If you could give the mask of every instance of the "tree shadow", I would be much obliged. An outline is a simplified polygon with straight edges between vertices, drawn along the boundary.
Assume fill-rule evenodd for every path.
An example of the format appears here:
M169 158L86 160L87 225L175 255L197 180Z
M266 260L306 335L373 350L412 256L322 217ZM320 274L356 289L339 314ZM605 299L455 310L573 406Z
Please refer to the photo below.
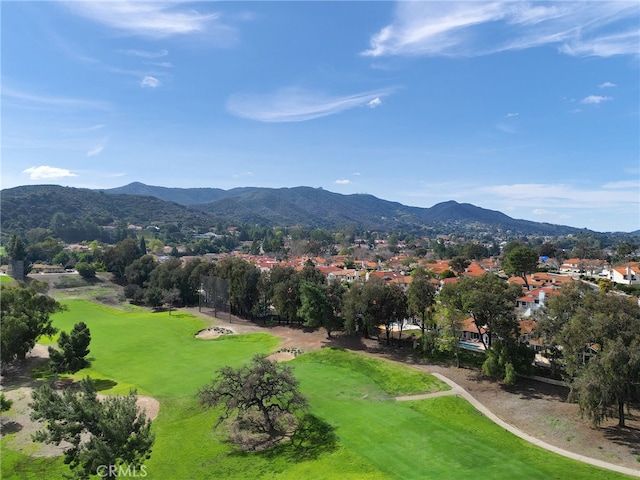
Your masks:
M23 429L23 425L17 422L13 421L8 421L7 423L3 422L0 426L0 433L2 436L11 434L16 433L22 430Z
M112 380L106 379L92 379L92 380L97 391L101 391L108 390L116 386L118 383Z
M628 427L620 427L616 425L605 427L603 429L605 437L612 442L625 447L629 449L631 455L640 455L640 428L627 426Z
M567 387L555 385L528 379L520 378L515 385L508 386L506 385L501 385L502 389L510 393L518 395L524 400L538 399L567 402L570 389Z
M310 413L306 413L300 421L294 433L291 437L289 442L282 443L271 449L262 453L265 457L270 458L275 456L284 457L289 461L294 462L299 462L316 459L322 454L334 451L337 446L338 438L335 432L335 428L322 419Z

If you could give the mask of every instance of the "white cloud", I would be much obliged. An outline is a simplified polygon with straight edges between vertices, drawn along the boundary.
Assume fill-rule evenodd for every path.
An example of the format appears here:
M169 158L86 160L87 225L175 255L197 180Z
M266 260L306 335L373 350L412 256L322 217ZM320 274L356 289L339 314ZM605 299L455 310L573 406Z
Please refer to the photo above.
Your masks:
M211 22L219 18L219 13L210 13L204 14L193 9L181 8L173 2L118 0L120 1L102 1L98 2L82 1L67 2L63 4L75 14L129 34L150 37L164 37L182 34L191 34L204 31Z
M617 87L617 84L608 81L603 83L597 86L600 88L610 88Z
M559 213L558 212L541 209L535 209L530 212L534 215L539 216L555 216Z
M515 134L517 131L516 127L510 124L504 123L497 123L496 128L506 133Z
M518 116L519 116L519 113L508 113L503 117L508 118Z
M371 37L370 48L361 54L376 57L395 55L418 56L472 56L485 55L508 50L518 50L546 45L556 46L563 53L575 56L608 56L621 54L638 55L638 43L640 36L637 23L640 7L637 3L611 2L551 2L537 3L518 1L468 2L397 2L394 21Z
M640 180L631 180L629 181L624 181L612 182L604 184L602 188L609 189L633 189L640 190Z
M266 122L296 122L305 121L339 113L360 106L365 106L378 99L391 93L393 89L365 92L352 95L339 97L294 87L282 89L270 94L258 95L244 95L236 94L231 96L227 103L227 110L234 115L245 118Z
M603 102L612 100L613 98L612 97L595 95L589 95L581 100L580 103L585 104L599 104Z
M637 194L637 183L635 188L625 182L625 186L617 189L608 188L604 185L599 187L582 189L568 184L512 184L481 187L477 189L475 193L491 194L503 199L512 206L530 207L535 204L538 209L596 208L597 209L618 206L629 208L634 208L630 201L630 194L635 194L636 204L640 203Z
M46 166L40 166L36 167L32 167L25 169L22 173L28 174L31 180L56 179L70 177L77 177L78 175L71 172L70 170L56 167Z
M37 94L14 89L3 84L2 89L2 96L9 98L34 104L38 104L44 106L72 108L73 109L87 109L106 110L110 108L109 104L105 102L65 97L50 96Z
M160 58L168 55L168 50L165 49L157 51L150 51L134 49L129 49L127 50L120 50L120 52L129 55L136 56L148 59Z
M140 86L143 87L156 88L160 85L160 81L156 78L152 76L145 76L141 81Z
M253 172L249 172L251 171L247 172L246 172L238 174L233 174L232 177L235 178L239 178L244 177L253 176Z
M99 145L94 148L88 151L87 154L88 157L94 156L99 154L104 150L105 146L103 145Z
M149 65L158 66L164 68L173 68L173 64L169 62L144 62Z
M334 182L334 183L340 185L344 185L352 183L347 179L339 179Z
M375 98L366 104L370 107L373 108L382 105L382 100L378 97Z

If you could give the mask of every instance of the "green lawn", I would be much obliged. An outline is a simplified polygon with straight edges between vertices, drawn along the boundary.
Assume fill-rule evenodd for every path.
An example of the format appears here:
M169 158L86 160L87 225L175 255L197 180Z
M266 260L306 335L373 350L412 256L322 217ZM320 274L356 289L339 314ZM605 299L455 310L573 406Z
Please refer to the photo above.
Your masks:
M335 448L300 451L288 444L266 453L239 453L223 442L219 431L211 430L217 418L216 411L202 411L195 398L196 390L209 381L216 369L224 365L240 365L256 353L277 351L279 339L265 334L220 337L214 340L196 340L193 335L206 325L202 321L184 313L150 313L144 310L122 311L79 300L67 300L68 311L54 315L54 325L68 332L77 321L85 321L91 330L91 368L75 375L100 378L102 391L108 393L126 393L135 386L139 393L153 396L161 402L160 414L154 422L156 440L151 458L146 465L147 479L351 479L488 478L623 478L558 456L527 444L496 426L458 397L447 397L411 402L395 402L393 396L430 392L448 388L434 377L409 368L349 351L327 349L302 355L290 363L310 404L312 413L332 426L338 438ZM61 459L35 458L6 450L6 436L2 442L2 478L23 479L60 478Z
M13 282L14 280L11 276L7 275L0 275L0 284L9 284Z

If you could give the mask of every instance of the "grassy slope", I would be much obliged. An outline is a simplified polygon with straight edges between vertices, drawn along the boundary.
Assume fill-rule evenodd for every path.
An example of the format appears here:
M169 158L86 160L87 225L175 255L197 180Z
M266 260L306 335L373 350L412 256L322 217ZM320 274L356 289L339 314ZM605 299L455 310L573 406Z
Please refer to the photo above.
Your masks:
M80 319L88 324L92 333L91 355L94 360L90 371L79 372L78 377L87 374L110 380L102 383L108 393L126 393L131 386L137 386L139 393L155 396L161 403L160 414L154 423L156 438L152 456L147 465L148 479L203 479L300 479L470 478L479 476L494 478L620 478L615 475L562 458L531 446L502 430L477 412L463 400L453 397L402 403L389 399L396 395L435 391L443 387L432 377L413 370L351 352L327 349L302 356L292 362L303 391L309 398L312 412L336 428L340 441L335 451L321 453L315 458L300 460L286 447L274 454L235 454L211 428L217 419L215 411L203 411L194 399L195 392L210 379L214 371L222 365L244 363L253 353L274 351L278 343L277 338L262 334L221 338L207 341L195 339L193 334L204 326L202 321L184 314L150 313L142 311L125 312L82 301L65 301L70 310L55 316L55 326L68 331ZM7 451L3 458L2 478L59 478L60 460L36 459ZM8 475L19 468L26 474Z
M294 362L297 377L301 379L302 390L308 395L313 412L335 427L341 442L347 447L366 457L390 477L401 479L422 478L476 478L481 473L482 478L573 478L622 478L623 476L597 469L553 454L531 445L503 430L478 412L467 402L455 396L408 402L396 402L388 398L388 394L359 368L357 362L336 362L332 365L323 360L316 364L311 353L300 358Z

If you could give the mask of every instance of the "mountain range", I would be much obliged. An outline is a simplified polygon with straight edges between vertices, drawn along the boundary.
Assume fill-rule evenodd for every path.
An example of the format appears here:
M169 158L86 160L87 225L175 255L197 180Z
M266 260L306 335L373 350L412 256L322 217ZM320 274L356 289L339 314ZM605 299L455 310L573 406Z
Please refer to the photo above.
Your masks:
M23 231L33 228L49 228L54 215L59 212L77 219L90 218L100 225L120 221L143 225L178 223L208 228L221 220L228 224L239 223L267 226L299 226L337 230L346 226L353 226L362 230L393 231L417 231L428 229L446 233L468 230L493 232L509 231L515 234L560 235L589 231L571 227L511 218L503 213L468 204L451 201L440 203L428 208L413 207L385 200L366 194L344 195L312 187L274 188L246 187L227 190L215 188L168 188L135 182L118 188L97 190L47 185L24 186L1 190L0 201L2 214L1 225L4 234L17 230Z

